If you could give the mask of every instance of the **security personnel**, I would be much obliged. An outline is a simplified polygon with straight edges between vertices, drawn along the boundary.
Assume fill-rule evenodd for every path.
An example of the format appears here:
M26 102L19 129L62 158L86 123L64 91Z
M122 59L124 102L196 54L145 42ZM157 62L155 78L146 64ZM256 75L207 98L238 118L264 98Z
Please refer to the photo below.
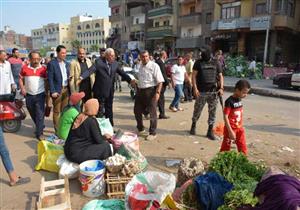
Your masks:
M224 82L222 73L222 69L219 63L211 58L211 51L208 47L204 47L200 49L201 53L201 58L195 62L193 68L192 79L194 94L196 98L192 120L192 125L190 131L190 135L196 135L196 124L206 103L208 104L208 114L209 112L207 137L211 140L215 140L216 139L213 132L213 127L215 122L216 114L216 109L218 101L218 94L223 96L223 86ZM219 83L219 87L217 87L217 82Z

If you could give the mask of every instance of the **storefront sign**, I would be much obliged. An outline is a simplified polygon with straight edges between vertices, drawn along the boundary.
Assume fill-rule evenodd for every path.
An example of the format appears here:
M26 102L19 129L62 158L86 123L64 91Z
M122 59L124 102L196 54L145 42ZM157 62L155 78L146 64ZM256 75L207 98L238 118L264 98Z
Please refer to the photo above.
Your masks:
M236 28L236 23L237 23L236 19L233 19L229 20L220 20L218 23L218 28L219 30L234 29Z
M258 30L265 30L269 28L270 28L271 22L271 17L269 16L264 16L262 17L255 17L251 18L250 23L250 29L251 31Z

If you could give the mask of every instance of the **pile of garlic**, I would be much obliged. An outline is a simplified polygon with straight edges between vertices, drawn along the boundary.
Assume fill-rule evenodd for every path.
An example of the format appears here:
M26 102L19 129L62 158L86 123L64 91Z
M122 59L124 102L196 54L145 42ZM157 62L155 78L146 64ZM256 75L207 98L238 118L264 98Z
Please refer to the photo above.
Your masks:
M140 169L139 166L139 162L136 160L129 160L131 161L126 161L126 162L121 172L122 175L125 176L129 176L129 177L133 176L138 173L139 173Z
M115 154L115 155L108 158L105 162L106 166L119 166L125 164L126 160L127 159L123 156L118 154Z

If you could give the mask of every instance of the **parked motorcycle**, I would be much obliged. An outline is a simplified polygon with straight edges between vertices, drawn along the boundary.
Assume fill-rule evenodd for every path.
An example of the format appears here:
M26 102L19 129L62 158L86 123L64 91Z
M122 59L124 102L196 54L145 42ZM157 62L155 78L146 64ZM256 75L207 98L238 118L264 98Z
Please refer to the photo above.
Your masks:
M21 126L21 121L25 119L26 118L26 114L23 108L23 101L21 100L15 99L15 94L8 94L6 95L0 95L0 124L2 127L4 132L14 133L15 132L19 131L19 130Z

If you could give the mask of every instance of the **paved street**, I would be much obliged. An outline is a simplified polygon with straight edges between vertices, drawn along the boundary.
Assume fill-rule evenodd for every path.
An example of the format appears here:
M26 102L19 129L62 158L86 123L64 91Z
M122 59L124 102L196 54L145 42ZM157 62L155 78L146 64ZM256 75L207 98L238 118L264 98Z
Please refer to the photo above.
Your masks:
M255 95L250 95L244 101L244 122L249 152L250 160L263 161L268 165L276 165L300 178L300 162L299 158L300 144L300 106L299 102ZM165 160L181 158L193 156L207 162L218 152L221 141L209 141L204 137L207 127L207 109L205 109L197 127L197 136L188 136L193 108L193 103L181 104L185 111L176 113L166 112L172 118L168 120L160 120L158 124L158 136L157 140L150 142L140 141L141 152L146 156L150 165L150 169L176 173L176 168L169 168L165 166ZM19 132L15 134L5 134L5 140L10 151L11 156L17 172L22 176L30 176L32 180L30 184L22 186L12 187L7 186L7 177L3 167L1 167L0 182L1 182L0 197L1 209L5 210L12 209L32 209L40 188L40 184L41 176L45 176L48 180L57 178L57 174L41 171L34 172L34 167L37 162L36 146L37 142L33 137L33 131L31 119L28 117L23 122L23 126ZM116 128L124 130L135 131L135 122L133 112L133 103L130 99L128 89L124 83L124 92L116 94L114 106ZM72 209L80 209L90 199L83 197L80 191L78 180L73 180L70 187L71 195ZM47 117L46 124L46 134L51 134L52 130L52 120ZM173 90L168 90L166 107L168 107L173 96ZM217 121L222 122L221 110L219 107L217 115ZM228 97L229 93L226 93L224 98ZM287 147L291 149L291 151L286 151ZM149 126L148 121L144 125Z

